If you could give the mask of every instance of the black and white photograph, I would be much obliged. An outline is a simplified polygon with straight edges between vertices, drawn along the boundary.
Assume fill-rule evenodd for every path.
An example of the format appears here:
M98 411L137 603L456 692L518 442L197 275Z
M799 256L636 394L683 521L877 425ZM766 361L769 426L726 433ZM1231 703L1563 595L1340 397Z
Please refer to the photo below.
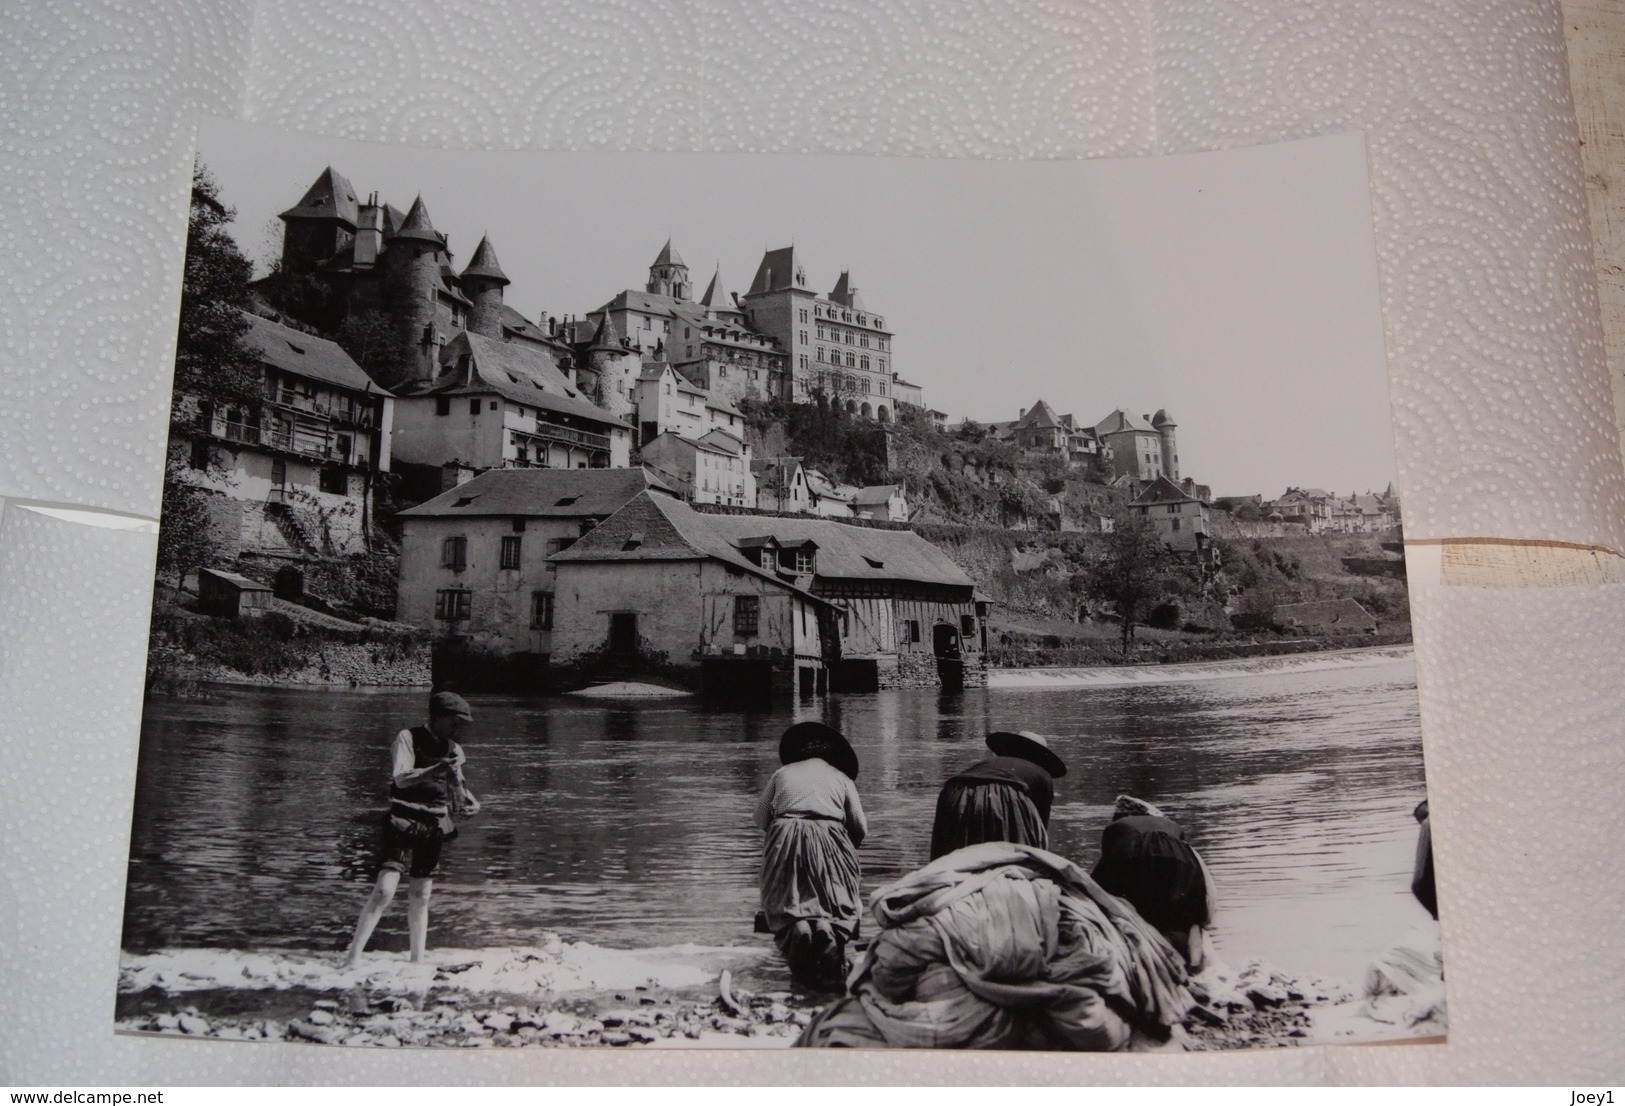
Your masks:
M1366 147L1359 133L1210 153L1095 161L983 161L843 156L473 152L376 145L205 120L192 183L114 1019L118 1032L363 1047L988 1049L1185 1052L1446 1038L1447 1008Z

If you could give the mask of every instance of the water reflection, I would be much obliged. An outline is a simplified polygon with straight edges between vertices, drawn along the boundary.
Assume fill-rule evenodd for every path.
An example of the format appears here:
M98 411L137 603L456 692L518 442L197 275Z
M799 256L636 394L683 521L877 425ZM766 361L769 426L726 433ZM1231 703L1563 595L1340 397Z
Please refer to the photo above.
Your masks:
M848 733L863 760L860 787L872 826L862 853L865 893L924 862L937 789L948 775L978 758L990 728L1034 728L1054 735L1071 771L1058 785L1051 830L1054 849L1091 866L1114 795L1126 790L1159 803L1184 824L1214 869L1221 896L1218 944L1233 960L1259 954L1286 968L1355 978L1371 954L1422 915L1407 890L1415 827L1408 814L1423 790L1414 665L1402 659L1383 665L1149 686L965 692L883 692L742 715L684 702L626 706L560 699L477 698L468 776L486 807L450 846L436 894L434 941L464 947L532 942L543 928L622 948L682 943L763 945L751 931L760 838L749 824L754 799L777 765L777 737L791 720L820 716ZM187 945L340 949L365 891L386 784L388 742L397 729L421 721L423 694L226 689L210 704L151 702L144 723L123 944L132 951ZM391 914L377 938L387 948L404 942L404 920Z

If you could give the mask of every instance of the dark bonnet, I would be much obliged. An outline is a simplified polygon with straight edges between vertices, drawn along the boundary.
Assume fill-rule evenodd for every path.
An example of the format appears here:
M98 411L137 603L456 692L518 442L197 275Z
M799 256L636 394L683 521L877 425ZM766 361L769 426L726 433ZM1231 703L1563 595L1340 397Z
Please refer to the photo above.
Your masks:
M840 732L822 722L805 721L794 724L787 729L781 739L779 750L781 763L788 764L814 758L822 759L855 781L860 767L857 756L850 744Z

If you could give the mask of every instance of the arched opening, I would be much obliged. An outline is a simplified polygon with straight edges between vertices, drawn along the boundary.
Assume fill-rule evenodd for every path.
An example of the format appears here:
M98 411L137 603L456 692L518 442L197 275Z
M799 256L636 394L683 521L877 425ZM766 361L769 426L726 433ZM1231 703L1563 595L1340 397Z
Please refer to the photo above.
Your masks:
M862 404L860 410L861 415L865 418L871 417L872 413L869 403L865 401Z
M879 421L884 422L888 422L890 417L888 409L885 405L878 405L876 411L876 416Z
M849 413L855 413L857 408L856 401L849 399L846 403L846 411Z

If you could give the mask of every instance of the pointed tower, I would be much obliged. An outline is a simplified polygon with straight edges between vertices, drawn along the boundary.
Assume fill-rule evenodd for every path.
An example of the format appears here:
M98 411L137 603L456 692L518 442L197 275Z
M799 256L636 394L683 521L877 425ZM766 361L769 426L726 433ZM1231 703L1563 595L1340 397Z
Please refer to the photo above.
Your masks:
M649 269L649 279L645 289L650 293L667 296L679 300L689 300L691 290L687 266L673 248L669 238Z
M280 214L279 218L284 224L284 237L281 261L282 270L291 273L307 273L352 243L357 228L359 208L357 197L349 181L329 166L316 179L296 205Z
M730 298L723 289L720 278L720 265L718 265L699 303L707 309L707 314L714 317L725 311L734 311L735 307Z
M396 229L385 237L383 300L386 312L395 322L406 360L402 379L390 385L431 381L437 375L439 347L449 336L450 312L440 304L438 293L441 287L440 265L445 256L444 240L434 228L420 195Z
M1152 426L1158 433L1160 437L1162 472L1171 481L1177 484L1180 478L1179 473L1175 422L1164 409L1159 409L1150 421Z
M503 287L510 283L501 268L494 250L487 237L482 237L468 265L459 277L460 286L472 304L468 317L468 329L480 335L500 340L502 336Z
M857 287L850 277L849 271L843 269L835 286L830 295L831 300L853 310L861 311L865 309L859 296Z

